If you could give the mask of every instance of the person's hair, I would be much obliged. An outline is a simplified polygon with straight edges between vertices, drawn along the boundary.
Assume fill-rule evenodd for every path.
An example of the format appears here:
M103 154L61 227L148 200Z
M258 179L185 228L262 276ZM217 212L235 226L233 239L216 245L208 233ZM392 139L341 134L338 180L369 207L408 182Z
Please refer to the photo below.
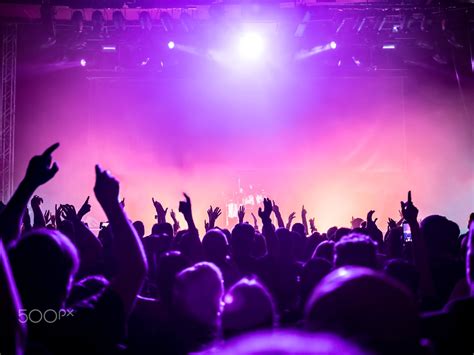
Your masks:
M207 261L225 261L226 257L228 253L228 246L227 239L225 235L221 230L217 229L210 229L204 236L202 240L202 245L204 250L204 254Z
M244 278L231 287L224 297L224 304L222 318L222 325L224 337L227 338L248 331L259 329L271 328L275 326L277 322L277 316L274 302L270 293L260 282L255 279Z
M221 302L224 290L222 273L216 265L208 262L200 262L180 272L176 277L174 285L174 298L175 308L181 315L181 316L201 325L209 327L217 327L221 308Z
M423 219L420 226L425 239L430 258L443 258L456 256L459 252L459 247L458 240L460 232L459 226L454 222L450 221L446 217L437 215L432 215Z
M266 255L267 253L267 247L265 237L260 233L255 233L254 242L253 240L252 247L252 256L256 258L262 257Z
M327 260L332 264L333 263L334 255L334 249L335 243L329 240L325 240L320 243L319 243L314 252L312 258L319 257L323 258Z
M253 227L249 224L245 223L240 223L242 224L238 224L233 228L231 238L231 245L232 253L234 257L242 256L246 256L250 255L255 235L255 231Z
M222 355L247 354L275 354L286 355L295 354L318 355L365 355L368 353L362 350L356 345L336 335L323 333L317 334L291 330L274 330L266 331L252 332L229 340L217 346L217 349L215 346L201 353L204 355L213 355L217 354Z
M24 307L28 309L57 309L63 306L69 293L73 278L78 269L79 261L77 250L70 240L60 232L47 229L38 229L24 235L9 249L9 255L14 275Z
M325 277L315 289L306 305L305 314L305 324L308 329L315 331L331 332L354 340L378 353L390 354L411 353L416 353L419 345L418 313L414 297L403 285L379 272L365 267L350 266L338 268Z
M140 238L143 238L145 234L145 228L143 222L138 220L138 221L133 222L133 225L137 233Z
M363 266L372 268L376 268L377 264L376 249L376 243L368 236L361 234L351 233L350 235L343 237L340 241L335 244L334 255L334 261L335 267L350 265Z
M152 233L153 235L166 234L172 237L174 234L172 225L169 223L161 223L159 224L157 223L152 226Z

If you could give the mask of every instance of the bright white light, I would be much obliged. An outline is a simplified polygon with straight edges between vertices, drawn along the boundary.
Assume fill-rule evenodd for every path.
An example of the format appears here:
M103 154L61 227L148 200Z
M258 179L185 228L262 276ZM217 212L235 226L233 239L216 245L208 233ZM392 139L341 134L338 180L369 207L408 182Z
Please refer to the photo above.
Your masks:
M264 49L264 40L259 34L255 33L246 33L240 37L239 42L239 54L242 59L251 60L255 60L261 57L263 53Z
M84 67L88 64L87 63L85 59L81 59L80 61L80 65L83 67Z
M175 48L175 43L173 41L169 41L168 44L168 48L171 49Z
M113 52L117 50L115 49L117 49L115 45L103 45L102 48L103 51L106 52Z
M383 49L395 49L395 44L385 44L384 46L383 44Z
M332 49L336 49L337 45L338 44L334 41L331 41L330 44L330 48Z

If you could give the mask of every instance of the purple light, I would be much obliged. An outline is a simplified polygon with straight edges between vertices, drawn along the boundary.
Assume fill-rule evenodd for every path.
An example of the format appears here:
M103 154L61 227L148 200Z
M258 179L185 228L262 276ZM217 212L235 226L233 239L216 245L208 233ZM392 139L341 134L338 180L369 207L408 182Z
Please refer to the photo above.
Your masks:
M80 61L80 65L83 67L85 67L87 65L87 61L85 59L81 59Z
M102 48L103 51L106 52L112 52L116 51L116 46L114 45L103 45Z
M233 296L231 294L227 294L226 296L225 294L224 301L226 304L230 304L233 303Z
M175 43L173 41L169 41L168 44L168 48L171 49L175 48Z
M337 45L338 44L334 41L331 41L330 44L330 48L332 49L336 49Z
M381 48L386 49L395 49L395 44L386 44Z
M246 33L240 37L238 45L239 54L242 59L251 60L255 60L261 57L263 53L264 49L264 40L259 34L255 33Z

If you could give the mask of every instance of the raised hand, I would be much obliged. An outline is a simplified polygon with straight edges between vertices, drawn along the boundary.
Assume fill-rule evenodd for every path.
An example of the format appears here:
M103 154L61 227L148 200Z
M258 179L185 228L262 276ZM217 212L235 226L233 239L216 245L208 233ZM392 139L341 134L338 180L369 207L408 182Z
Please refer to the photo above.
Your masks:
M214 228L215 224L215 222L222 212L220 208L218 207L217 207L213 209L211 205L207 212L209 218L208 229L210 229Z
M388 226L387 229L389 230L393 229L397 227L397 222L391 218L388 218L388 223L387 221Z
M275 202L273 199L272 204L272 209L275 214L275 216L277 219L278 226L282 228L283 226L284 228L284 224L279 207Z
M78 216L79 220L82 220L83 216L90 212L91 210L91 205L89 204L89 200L90 196L89 195L77 213L77 218Z
M376 222L378 219L377 217L374 221L373 219L373 215L375 212L375 210L370 210L367 215L367 228L369 228L373 226Z
M241 205L238 210L238 217L240 225L242 222L243 224L245 213L245 206L243 205Z
M376 223L378 219L377 217L374 221L373 216L375 212L374 210L370 210L367 215L367 222L366 227L369 234L372 239L377 242L379 247L383 246L382 245L383 239L383 234L381 230L377 227Z
M193 219L192 214L191 201L189 196L185 193L183 193L185 200L179 202L179 210L183 215L183 216L188 224L188 228L195 231L196 229Z
M264 207L263 210L262 210L261 206L258 211L258 214L264 224L268 222L271 222L270 216L274 206L272 208L272 201L268 198L264 198L263 205Z
M255 230L258 231L258 226L257 219L254 213L252 211L251 215L253 219L253 223L254 227Z
M157 219L158 223L166 223L166 216L168 209L169 208L164 209L162 205L159 201L152 198L152 202L155 208Z
M306 219L307 214L307 210L305 209L304 205L302 206L301 215L303 220Z
M272 204L272 209L275 214L276 215L280 215L280 212L279 207L275 202L273 199Z
M171 217L173 221L173 229L175 234L179 231L180 227L179 223L176 217L176 215L173 209L171 209L170 214Z
M408 192L408 197L407 202L405 202L401 201L401 210L403 218L409 223L417 223L418 212L419 212L417 208L414 205L412 201L411 191Z
M66 205L62 205L62 216L65 220L69 221L74 222L76 221L78 217L74 206L73 205L65 204Z
M40 204L44 203L43 202L43 199L37 195L35 195L31 200L31 204L32 208L39 208Z
M55 217L56 226L58 227L61 222L62 206L63 205L59 205L59 208L57 204L55 204L55 212L54 219Z
M317 231L316 227L315 226L315 218L310 218L309 220L311 232L313 233Z
M55 161L52 165L52 153L59 147L59 143L55 143L44 151L41 155L35 156L31 159L28 165L25 177L25 180L31 187L36 188L44 184L53 178L59 169Z
M286 227L288 229L292 228L291 227L292 222L295 217L296 217L296 213L295 212L291 212L293 213L290 213Z
M94 189L94 192L97 199L100 204L104 209L107 214L107 209L115 207L119 204L118 200L119 192L119 182L111 175L109 171L102 169L98 164L95 166L96 178Z
M50 211L48 210L47 209L44 213L44 218L46 226L52 219L52 216Z

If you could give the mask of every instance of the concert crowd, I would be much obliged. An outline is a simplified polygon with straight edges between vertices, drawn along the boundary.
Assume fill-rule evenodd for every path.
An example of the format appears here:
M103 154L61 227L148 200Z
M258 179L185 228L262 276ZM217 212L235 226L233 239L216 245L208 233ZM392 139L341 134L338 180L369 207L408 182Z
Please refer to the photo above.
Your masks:
M53 158L58 142L30 160L25 175L10 200L1 205L0 220L0 354L46 354L295 354L474 354L474 292L474 214L466 210L468 232L445 216L431 215L419 220L415 191L399 198L400 215L385 222L377 221L374 209L361 218L353 218L348 224L323 231L317 228L317 219L310 218L303 206L299 215L292 213L285 221L277 202L266 197L256 214L246 213L244 205L238 209L238 224L228 229L219 227L220 208L210 206L204 235L200 235L194 219L191 198L185 193L177 211L166 208L159 200L151 199L156 211L156 222L148 232L142 222L128 220L125 202L119 200L119 181L98 164L95 168L96 179L93 193L108 219L96 235L83 220L90 211L89 197L78 207L59 200L54 211L43 210L43 199L34 192L43 184L52 184L59 169ZM179 225L177 213L181 213L187 225Z

